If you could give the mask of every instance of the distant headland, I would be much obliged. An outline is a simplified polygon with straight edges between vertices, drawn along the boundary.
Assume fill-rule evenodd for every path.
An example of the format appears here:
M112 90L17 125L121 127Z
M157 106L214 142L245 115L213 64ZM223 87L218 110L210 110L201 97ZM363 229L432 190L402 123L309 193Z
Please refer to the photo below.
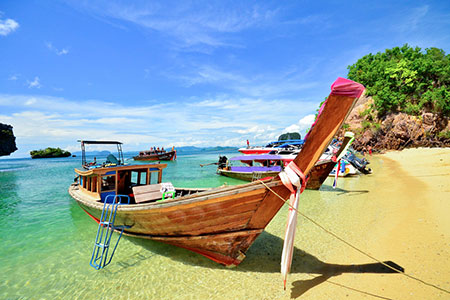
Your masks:
M71 156L71 153L67 151L63 150L59 148L55 148L47 147L49 148L38 150L34 150L30 152L31 158L35 159L36 158L47 158L66 157Z

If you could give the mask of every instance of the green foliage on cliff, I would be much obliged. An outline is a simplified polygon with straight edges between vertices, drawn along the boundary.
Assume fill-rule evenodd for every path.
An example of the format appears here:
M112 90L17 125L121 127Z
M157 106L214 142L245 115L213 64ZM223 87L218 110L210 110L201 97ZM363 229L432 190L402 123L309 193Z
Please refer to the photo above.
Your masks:
M423 51L419 47L413 48L407 45L388 49L383 53L369 54L361 58L354 64L348 67L348 78L362 84L367 88L366 94L373 97L375 107L380 117L390 112L402 111L412 115L417 115L424 111L450 116L450 55L446 55L443 50L435 48L428 48Z
M67 157L71 155L71 153L67 151L63 150L59 148L53 148L49 147L43 150L34 150L30 152L31 157L34 158L44 158L63 157Z

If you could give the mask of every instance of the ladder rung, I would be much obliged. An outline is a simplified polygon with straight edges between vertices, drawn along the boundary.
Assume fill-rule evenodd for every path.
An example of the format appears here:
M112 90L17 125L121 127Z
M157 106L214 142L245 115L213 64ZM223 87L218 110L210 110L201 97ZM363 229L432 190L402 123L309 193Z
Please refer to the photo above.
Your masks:
M129 196L125 195L115 195L112 204L107 205L107 198L104 204L100 222L99 223L96 240L94 245L94 249L91 260L90 265L98 270L104 267L110 263L121 237L124 230L124 228L129 228L130 226L121 225L117 226L114 226L114 222L116 215L117 211L117 207L121 204L120 200L122 197L127 199L129 204L130 200ZM114 248L110 254L108 252L111 236L113 232L107 232L105 238L104 243L98 242L103 239L103 233L102 227L108 230L121 230L118 238L115 244ZM99 251L97 248L103 249L103 251ZM115 200L119 197L119 201ZM107 259L109 254L109 260Z

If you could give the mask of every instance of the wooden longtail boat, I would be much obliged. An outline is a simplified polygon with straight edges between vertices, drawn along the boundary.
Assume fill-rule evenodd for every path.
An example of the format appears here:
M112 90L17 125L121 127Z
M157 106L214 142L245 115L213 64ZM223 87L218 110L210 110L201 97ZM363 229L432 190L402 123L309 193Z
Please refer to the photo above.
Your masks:
M171 150L173 151L141 151L138 155L133 157L134 160L153 161L169 161L173 160L176 156L176 150Z
M229 159L222 157L219 158L218 168L216 171L217 174L228 177L246 181L253 181L269 177L276 177L283 168L282 166L285 161L282 156L277 155L259 154L257 155L245 155L233 157ZM234 161L239 161L247 165L235 166L229 164ZM225 160L222 163L221 160Z
M69 193L86 212L98 222L101 215L106 194L128 194L131 188L133 192L131 204L118 206L115 223L129 226L123 233L133 236L155 240L191 250L224 265L238 265L244 258L247 250L284 204L277 196L258 181L242 185L222 187L205 190L197 190L175 189L175 198L161 201L154 200L162 198L160 190L152 188L158 185L150 185L152 174L157 173L159 183L162 178L162 170L166 165L161 164L132 166L122 165L85 170L75 170L80 179L69 187ZM304 174L308 174L342 124L357 99L363 91L363 86L350 80L339 78L332 86L332 91L322 108L318 118L308 134L303 148L294 161ZM285 200L291 192L283 185L278 177L263 182Z

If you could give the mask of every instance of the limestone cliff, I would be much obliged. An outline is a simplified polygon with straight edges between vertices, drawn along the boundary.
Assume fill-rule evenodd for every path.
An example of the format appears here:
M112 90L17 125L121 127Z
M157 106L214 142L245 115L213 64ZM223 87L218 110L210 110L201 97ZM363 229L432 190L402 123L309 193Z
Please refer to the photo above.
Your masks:
M342 131L351 131L355 133L356 137L353 146L356 150L361 151L370 147L375 150L379 151L393 149L398 150L413 147L450 147L450 119L444 115L427 112L423 112L418 116L413 116L402 112L394 113L390 113L379 119L372 105L373 101L372 97L362 97L357 103L347 119Z
M16 144L15 141L15 137L13 133L13 127L9 125L0 123L0 156L4 156L9 155L15 151L17 150Z

